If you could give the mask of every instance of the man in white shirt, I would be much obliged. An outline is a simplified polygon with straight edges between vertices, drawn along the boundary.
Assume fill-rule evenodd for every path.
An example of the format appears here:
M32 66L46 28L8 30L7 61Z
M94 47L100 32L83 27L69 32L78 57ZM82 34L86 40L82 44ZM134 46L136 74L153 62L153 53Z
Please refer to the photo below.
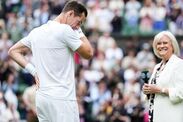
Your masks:
M48 21L47 23L39 27L34 29L30 32L28 36L22 39L9 49L9 55L21 66L30 72L34 76L36 80L36 84L38 88L36 94L36 106L38 118L40 122L79 122L79 115L77 103L76 98L75 84L74 73L74 60L73 55L75 51L81 55L84 59L90 59L93 55L93 50L88 40L82 32L80 28L82 22L86 19L87 15L87 11L85 7L81 4L76 1L71 1L66 4L61 13L53 20ZM31 49L33 55L34 65L30 63L24 58L23 54L30 49Z

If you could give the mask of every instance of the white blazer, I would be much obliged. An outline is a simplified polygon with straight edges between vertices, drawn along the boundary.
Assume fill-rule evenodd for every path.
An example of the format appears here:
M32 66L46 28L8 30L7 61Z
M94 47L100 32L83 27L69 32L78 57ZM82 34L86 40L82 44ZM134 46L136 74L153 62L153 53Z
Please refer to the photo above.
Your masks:
M155 95L154 104L154 119L153 117L154 122L183 122L183 60L173 54L170 58L168 62L166 64L164 69L160 74L156 81L157 86L170 89L169 90L169 96L162 94L157 94ZM157 69L160 65L160 63L155 66L155 67L151 77L149 81L153 78Z

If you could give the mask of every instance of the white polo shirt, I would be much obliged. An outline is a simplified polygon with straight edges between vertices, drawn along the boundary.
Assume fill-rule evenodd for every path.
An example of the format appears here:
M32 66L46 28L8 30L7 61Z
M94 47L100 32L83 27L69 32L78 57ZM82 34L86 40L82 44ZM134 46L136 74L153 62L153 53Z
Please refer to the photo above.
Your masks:
M58 99L69 100L76 100L75 84L74 73L74 60L73 55L74 51L78 49L82 43L75 31L68 25L64 24L61 24L55 21L47 21L49 22L39 27L32 30L29 35L21 40L20 39L21 42L32 50L34 64L36 68L40 82L40 87L37 92L40 94L48 96L52 98Z

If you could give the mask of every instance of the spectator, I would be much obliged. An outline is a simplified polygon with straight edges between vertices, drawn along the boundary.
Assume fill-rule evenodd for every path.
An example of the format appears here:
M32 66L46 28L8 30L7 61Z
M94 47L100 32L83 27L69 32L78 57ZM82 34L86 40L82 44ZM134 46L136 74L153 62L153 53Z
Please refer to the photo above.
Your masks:
M2 33L6 31L6 27L5 23L3 19L0 19L0 35L2 35Z
M141 70L148 69L152 69L153 66L154 68L155 62L154 58L155 60L155 58L152 52L151 52L149 43L144 43L142 46L142 47L141 51L138 52L136 56L137 62L138 60L139 67L137 67Z
M26 106L27 112L27 118L26 116L27 122L38 122L38 120L36 112L35 98L36 92L36 86L34 83L33 85L26 88L23 94L23 100Z
M138 67L138 63L136 57L136 53L135 49L128 49L127 51L127 55L125 56L124 57L122 60L121 64L122 68L127 69L132 66Z
M91 98L92 98L94 102L93 103L93 115L97 115L100 109L101 108L99 107L107 101L111 99L111 93L107 87L106 81L103 79L101 79L98 83L97 87L95 88L97 89L93 89L93 91L91 93Z
M0 60L5 61L8 57L8 52L9 48L13 45L12 41L10 40L9 33L7 32L3 32L0 39Z
M183 35L183 10L182 8L181 12L180 16L179 14L176 20L177 36L178 35Z
M181 40L180 43L180 56L183 60L183 40Z
M97 15L97 19L98 23L99 27L98 25L98 30L101 32L109 32L107 33L111 32L112 28L110 23L112 20L114 16L114 13L111 11L110 10L107 6L107 2L105 1L101 1L99 5L100 5L100 7L95 14Z
M140 30L142 34L147 34L152 33L153 29L153 19L154 13L153 15L154 10L154 6L155 8L153 1L151 0L144 0L144 5L140 10L140 23L139 27L140 25Z
M162 0L157 0L156 5L154 10L153 23L153 31L158 32L166 29L166 23L165 19L166 15L166 9L164 5Z
M140 5L139 1L135 0L130 0L126 3L125 7L126 13L125 11L126 15L125 13L125 19L128 25L135 26L138 24L139 16L139 11L141 7L141 3Z
M115 42L114 38L111 36L109 32L106 32L104 33L99 37L97 46L97 50L102 51L105 53L105 52L108 48L112 47L111 44L112 46Z

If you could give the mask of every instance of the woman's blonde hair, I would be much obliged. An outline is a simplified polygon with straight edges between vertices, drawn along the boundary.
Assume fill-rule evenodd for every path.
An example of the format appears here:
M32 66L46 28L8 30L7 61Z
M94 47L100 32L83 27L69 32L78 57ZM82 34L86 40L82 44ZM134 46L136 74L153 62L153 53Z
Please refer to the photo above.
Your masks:
M158 54L156 46L158 41L164 36L166 36L170 39L173 49L173 54L177 55L178 57L180 54L180 49L177 41L175 37L171 32L167 31L163 31L159 33L154 37L153 46L153 50L155 55L159 58L160 58L162 57Z

